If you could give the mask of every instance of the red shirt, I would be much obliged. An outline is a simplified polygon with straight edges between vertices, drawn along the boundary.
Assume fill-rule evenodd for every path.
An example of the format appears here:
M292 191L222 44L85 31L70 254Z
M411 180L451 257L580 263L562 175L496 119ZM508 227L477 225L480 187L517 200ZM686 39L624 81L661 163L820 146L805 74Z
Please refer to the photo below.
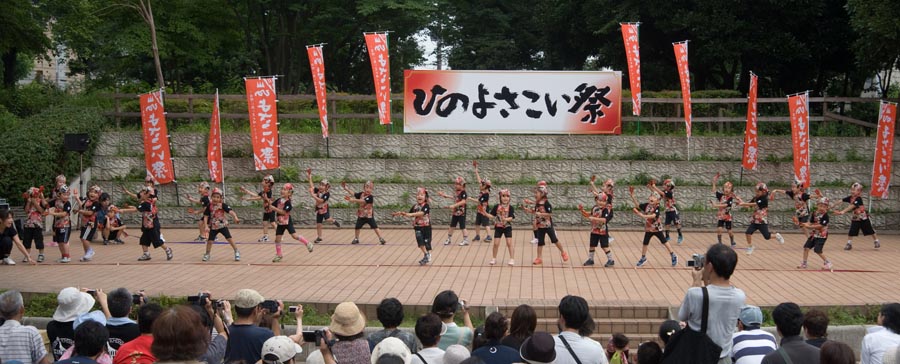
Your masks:
M142 334L142 335L120 346L114 358L114 364L152 364L157 361L151 352L151 346L153 342L153 337L149 334Z

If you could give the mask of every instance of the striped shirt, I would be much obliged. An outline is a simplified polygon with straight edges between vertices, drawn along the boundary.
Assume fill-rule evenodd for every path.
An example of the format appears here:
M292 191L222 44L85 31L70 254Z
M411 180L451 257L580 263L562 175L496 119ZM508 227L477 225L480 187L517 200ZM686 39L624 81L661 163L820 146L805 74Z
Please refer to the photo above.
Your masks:
M34 326L27 326L21 325L17 320L7 320L0 329L0 357L4 361L11 361L15 360L20 361L24 364L30 364L39 363L48 353L45 348L42 337Z
M733 343L731 356L734 364L759 364L765 355L776 350L776 343L775 338L772 334L760 329L754 330L746 330L733 333Z

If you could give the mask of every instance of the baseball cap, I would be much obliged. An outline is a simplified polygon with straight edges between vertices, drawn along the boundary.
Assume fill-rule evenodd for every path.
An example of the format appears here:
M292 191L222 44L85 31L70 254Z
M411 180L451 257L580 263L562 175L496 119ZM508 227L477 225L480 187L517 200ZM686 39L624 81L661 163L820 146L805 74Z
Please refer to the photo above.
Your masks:
M242 289L237 292L236 297L234 302L236 307L243 308L255 308L264 301L264 297L256 291L251 289Z
M262 347L261 355L264 359L266 355L272 354L276 356L278 362L283 363L288 361L295 357L298 354L302 353L302 347L286 336L273 336L265 341Z
M748 325L757 325L761 324L763 320L763 316L760 307L750 305L742 308L739 315L739 319L743 324Z

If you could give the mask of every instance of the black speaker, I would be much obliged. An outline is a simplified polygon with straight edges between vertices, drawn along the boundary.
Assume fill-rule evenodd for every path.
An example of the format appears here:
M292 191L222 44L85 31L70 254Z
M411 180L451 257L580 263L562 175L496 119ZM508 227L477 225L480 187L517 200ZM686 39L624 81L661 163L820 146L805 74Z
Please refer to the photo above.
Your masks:
M64 134L64 147L66 151L81 152L86 152L91 141L88 134Z

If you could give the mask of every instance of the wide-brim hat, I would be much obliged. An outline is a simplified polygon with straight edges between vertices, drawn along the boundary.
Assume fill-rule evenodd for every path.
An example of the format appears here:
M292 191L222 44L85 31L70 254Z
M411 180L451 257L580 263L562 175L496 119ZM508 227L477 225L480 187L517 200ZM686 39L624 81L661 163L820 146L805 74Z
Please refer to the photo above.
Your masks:
M410 364L411 362L412 355L408 346L401 340L395 337L388 337L381 341L374 348L371 357L371 363L376 364L378 360L381 356L389 354L397 356L401 358L405 364Z
M338 335L345 336L352 336L358 334L364 330L366 322L364 317L355 303L351 302L343 302L336 307L334 313L331 318L331 325L329 326L329 330Z
M531 364L548 364L553 362L556 358L555 343L554 339L549 333L543 332L535 332L533 335L525 340L520 348L520 355L522 359Z
M89 312L95 303L95 299L89 293L79 291L76 287L67 287L60 291L57 298L58 304L55 312L52 317L56 322L73 322L79 315Z

